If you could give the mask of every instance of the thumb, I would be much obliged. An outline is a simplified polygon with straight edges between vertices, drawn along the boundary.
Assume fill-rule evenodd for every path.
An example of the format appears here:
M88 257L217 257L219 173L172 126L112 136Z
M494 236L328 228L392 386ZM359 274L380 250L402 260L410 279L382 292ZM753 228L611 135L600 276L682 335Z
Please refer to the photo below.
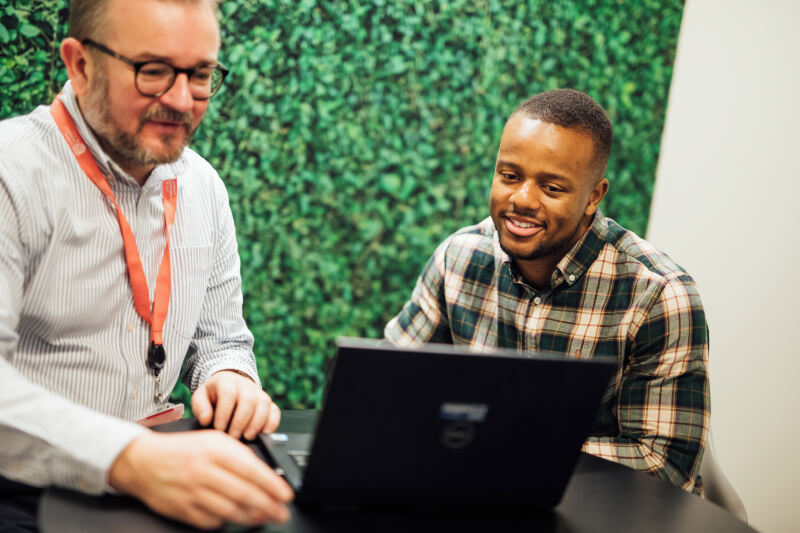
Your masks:
M191 405L193 413L202 426L206 426L211 422L213 415L213 408L207 384L203 384L195 390L191 398Z

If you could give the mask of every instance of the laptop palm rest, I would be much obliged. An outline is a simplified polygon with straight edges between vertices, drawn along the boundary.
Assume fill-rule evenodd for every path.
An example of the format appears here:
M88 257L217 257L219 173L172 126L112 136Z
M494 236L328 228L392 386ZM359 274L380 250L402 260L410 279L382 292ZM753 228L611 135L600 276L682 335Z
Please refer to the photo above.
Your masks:
M296 492L301 492L303 477L310 453L313 440L313 435L309 433L273 433L271 434L262 434L260 437L275 465L277 473L283 476Z

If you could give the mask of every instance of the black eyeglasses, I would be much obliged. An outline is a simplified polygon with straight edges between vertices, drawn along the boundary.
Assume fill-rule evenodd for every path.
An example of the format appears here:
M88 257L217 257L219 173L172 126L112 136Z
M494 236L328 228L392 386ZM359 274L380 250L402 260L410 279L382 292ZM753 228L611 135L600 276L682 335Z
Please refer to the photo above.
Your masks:
M219 90L228 71L220 65L210 64L192 68L178 68L166 62L157 60L143 61L136 61L117 53L105 46L90 39L83 39L81 43L92 47L131 66L135 72L135 85L140 94L149 97L159 97L166 93L173 85L178 74L186 73L189 83L189 89L193 98L197 100L207 100Z

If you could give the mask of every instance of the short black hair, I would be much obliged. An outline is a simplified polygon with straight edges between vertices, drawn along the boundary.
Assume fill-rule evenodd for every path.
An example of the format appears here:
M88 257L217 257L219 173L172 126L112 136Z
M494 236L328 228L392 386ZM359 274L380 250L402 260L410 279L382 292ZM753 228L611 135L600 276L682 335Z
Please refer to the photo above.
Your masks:
M578 90L564 88L543 92L530 97L520 104L509 118L520 115L550 123L566 128L581 130L591 137L594 143L594 155L593 159L601 178L605 171L613 142L613 128L610 120L604 109L590 96Z

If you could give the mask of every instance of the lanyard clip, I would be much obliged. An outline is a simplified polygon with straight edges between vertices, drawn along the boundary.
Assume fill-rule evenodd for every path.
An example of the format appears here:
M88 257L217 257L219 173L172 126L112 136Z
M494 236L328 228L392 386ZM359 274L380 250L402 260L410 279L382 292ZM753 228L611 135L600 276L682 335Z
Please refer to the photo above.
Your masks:
M151 341L147 356L147 366L153 372L155 376L158 376L165 363L165 351L162 344L156 344Z

